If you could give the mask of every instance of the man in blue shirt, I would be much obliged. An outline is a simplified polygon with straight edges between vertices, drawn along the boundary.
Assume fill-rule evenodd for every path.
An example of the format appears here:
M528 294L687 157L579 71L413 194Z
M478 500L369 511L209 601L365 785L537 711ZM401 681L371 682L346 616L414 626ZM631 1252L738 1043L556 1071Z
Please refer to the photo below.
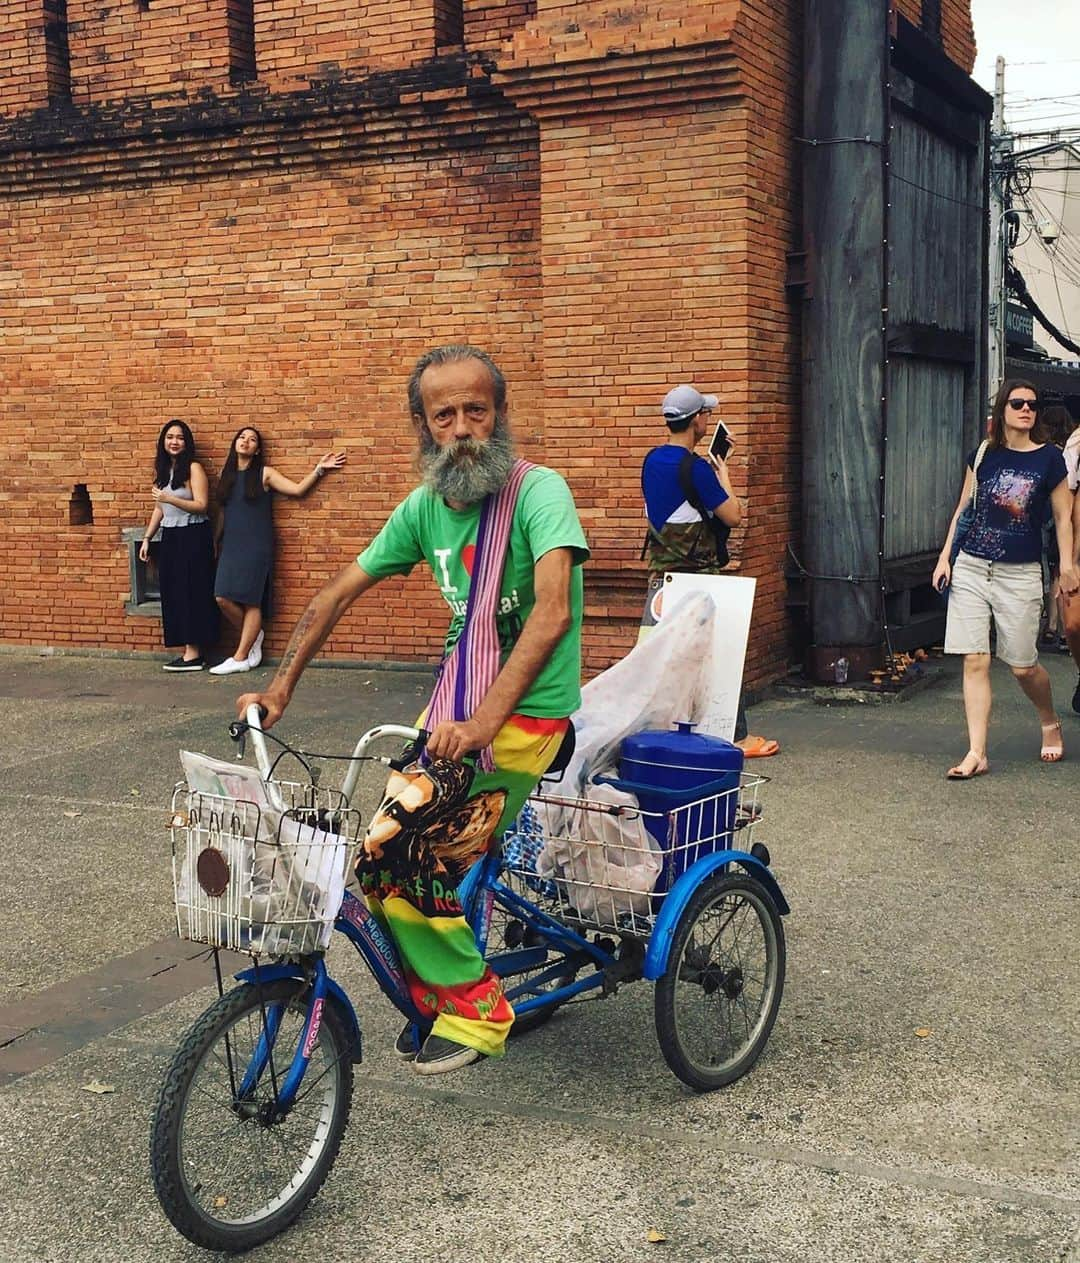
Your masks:
M650 574L643 629L655 624L655 605L662 590L664 572L716 574L724 568L718 557L715 535L702 514L711 514L722 524L731 528L741 522L741 504L732 487L725 461L710 455L708 460L693 454L696 446L712 428L711 413L718 403L717 396L703 394L691 385L680 385L669 391L660 407L670 434L667 443L648 452L642 468L642 487L649 526L648 543ZM777 742L749 734L741 694L734 738L749 757L776 754L780 748Z

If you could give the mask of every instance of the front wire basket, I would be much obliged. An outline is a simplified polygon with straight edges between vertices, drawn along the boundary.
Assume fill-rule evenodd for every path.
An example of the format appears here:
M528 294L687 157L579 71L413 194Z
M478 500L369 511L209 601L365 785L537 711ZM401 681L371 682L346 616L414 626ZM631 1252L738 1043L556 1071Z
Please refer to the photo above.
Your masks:
M361 816L339 791L306 784L272 780L282 811L261 808L255 803L190 790L184 782L177 785L173 796L171 826L174 892L178 933L183 939L258 956L295 956L326 949L342 899L348 864L360 834Z
M719 850L751 851L755 826L762 813L760 799L767 777L743 772L737 786L662 813L597 799L569 798L542 793L532 795L503 840L503 879L511 889L560 919L578 927L611 931L642 939L648 938L667 893L682 873L700 859Z

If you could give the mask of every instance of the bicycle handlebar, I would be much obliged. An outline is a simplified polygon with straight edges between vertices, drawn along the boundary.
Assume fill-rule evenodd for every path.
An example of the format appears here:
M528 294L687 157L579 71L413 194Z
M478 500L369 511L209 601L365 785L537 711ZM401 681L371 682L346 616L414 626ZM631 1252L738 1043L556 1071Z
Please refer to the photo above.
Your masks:
M430 735L428 731L416 727L396 724L382 724L370 729L359 738L353 751L352 760L341 791L346 799L350 799L359 776L360 762L365 756L368 748L381 740L392 738L401 739L412 743L414 747L405 760L384 757L379 760L389 766L400 768L422 748ZM246 710L244 720L233 721L229 726L229 734L238 746L238 758L243 758L246 733L251 732L257 766L264 780L269 780L273 767L262 725L267 710L253 703Z

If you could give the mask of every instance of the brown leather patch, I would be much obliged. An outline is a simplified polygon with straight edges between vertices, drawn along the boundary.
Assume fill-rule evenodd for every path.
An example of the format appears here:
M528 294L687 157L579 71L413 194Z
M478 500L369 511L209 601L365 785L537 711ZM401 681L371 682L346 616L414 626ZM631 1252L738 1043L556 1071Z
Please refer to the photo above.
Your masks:
M198 856L196 866L197 879L201 887L212 897L220 897L228 887L230 875L230 867L220 850L213 847L206 847Z

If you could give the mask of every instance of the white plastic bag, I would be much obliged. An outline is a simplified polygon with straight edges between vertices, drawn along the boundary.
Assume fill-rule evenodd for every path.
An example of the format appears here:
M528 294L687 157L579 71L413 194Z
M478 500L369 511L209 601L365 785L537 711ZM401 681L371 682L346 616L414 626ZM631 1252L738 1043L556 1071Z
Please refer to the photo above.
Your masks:
M650 896L661 870L662 859L658 845L646 829L634 795L608 785L597 785L590 790L589 802L622 809L618 814L581 807L560 811L558 831L553 830L551 816L556 809L547 804L537 803L537 813L545 833L545 845L537 860L538 876L556 881L563 902L571 906L582 919L604 927L619 928L650 915Z

